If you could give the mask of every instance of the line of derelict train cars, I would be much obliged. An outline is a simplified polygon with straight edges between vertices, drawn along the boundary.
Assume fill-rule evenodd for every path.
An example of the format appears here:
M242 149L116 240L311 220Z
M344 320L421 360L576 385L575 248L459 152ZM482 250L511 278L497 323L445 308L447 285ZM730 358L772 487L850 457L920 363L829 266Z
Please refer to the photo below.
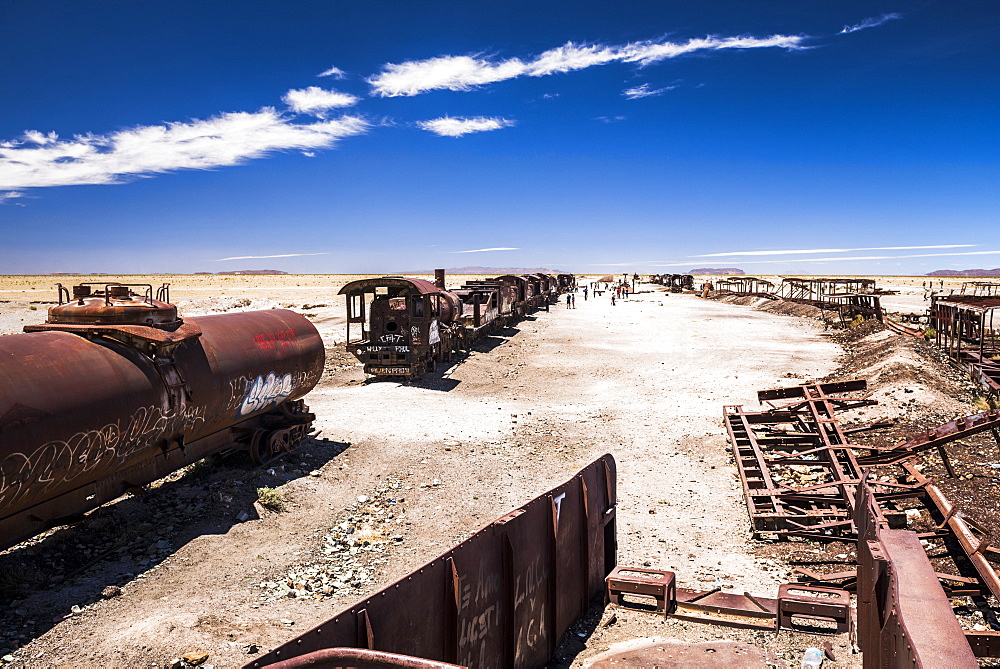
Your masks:
M25 333L0 336L0 551L214 453L246 449L255 462L266 463L293 448L309 434L314 417L301 400L322 377L326 355L320 334L305 316L283 309L180 318L165 285L156 292L150 284L82 284L69 291L60 285L58 304L50 308L45 324L24 327ZM434 282L397 276L363 280L346 285L349 324L362 324L362 341L347 343L348 349L365 363L365 371L376 376L413 378L485 335L551 303L561 293L576 288L573 275L503 276L446 291L441 271Z

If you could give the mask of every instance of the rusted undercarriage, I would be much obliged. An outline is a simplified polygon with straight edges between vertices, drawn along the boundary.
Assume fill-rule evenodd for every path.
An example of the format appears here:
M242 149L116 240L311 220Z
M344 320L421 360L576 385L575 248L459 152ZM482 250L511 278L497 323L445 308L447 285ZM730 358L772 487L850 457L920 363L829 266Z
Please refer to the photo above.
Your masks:
M713 289L730 293L805 304L821 309L827 321L832 314L843 325L858 319L882 321L891 326L896 324L886 317L881 307L880 296L888 293L876 288L874 279L819 278L815 279L783 278L781 284L777 286L771 281L751 276L735 276L716 280Z

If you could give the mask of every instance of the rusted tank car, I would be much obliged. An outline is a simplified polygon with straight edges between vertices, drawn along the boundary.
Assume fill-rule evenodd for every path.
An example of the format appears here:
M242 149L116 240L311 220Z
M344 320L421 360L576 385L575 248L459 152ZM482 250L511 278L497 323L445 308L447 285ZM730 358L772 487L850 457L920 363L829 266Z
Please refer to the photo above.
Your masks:
M547 275L505 276L470 282L455 290L446 290L443 270L437 270L434 284L423 279L394 276L359 280L345 285L338 293L347 296L347 349L364 364L365 373L378 377L415 378L428 371L433 371L438 363L450 361L456 351L468 348L479 338L521 318L549 301L549 294L558 295L558 281ZM351 325L359 326L358 338L352 340Z
M0 336L0 548L4 548L217 451L242 447L263 463L293 446L306 435L313 417L300 399L319 381L326 357L319 333L304 317L283 309L180 319L164 285L153 299L151 285L82 284L69 291L59 285L59 305L51 307L45 324L25 327L25 333Z

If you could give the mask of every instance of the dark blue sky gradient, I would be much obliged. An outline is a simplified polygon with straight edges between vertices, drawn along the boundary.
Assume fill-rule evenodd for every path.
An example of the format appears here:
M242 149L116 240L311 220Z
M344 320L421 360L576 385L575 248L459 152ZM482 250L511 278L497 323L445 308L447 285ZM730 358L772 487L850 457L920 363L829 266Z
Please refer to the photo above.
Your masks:
M329 113L360 115L373 127L305 157L300 150L277 151L239 165L122 178L123 184L4 189L21 194L0 202L0 273L95 272L186 272L268 267L293 272L380 273L441 266L545 266L582 272L626 271L675 272L706 265L743 267L748 273L920 274L937 268L1000 267L999 6L995 1L925 2L787 1L408 3L33 0L0 0L0 141L19 141L25 131L56 132L62 140L274 107L303 124L317 119L292 115L280 99L289 89L316 86L358 95L358 105ZM412 97L374 98L365 80L388 64L464 54L488 59L529 58L570 41L618 46L634 41L775 34L810 36L801 50L766 48L703 51L643 66L617 62L561 74L499 81L470 91L432 90ZM440 137L414 124L443 116L509 118L515 126L457 137ZM698 258L716 252L932 245L971 244L966 248ZM927 254L996 251L989 255L793 263L811 257ZM621 92L643 84L674 88L654 97L629 100ZM841 36L841 28L892 12L901 18ZM226 256L321 253L326 255L216 262ZM455 255L453 251L516 246L518 250ZM344 80L316 76L333 65L348 73Z

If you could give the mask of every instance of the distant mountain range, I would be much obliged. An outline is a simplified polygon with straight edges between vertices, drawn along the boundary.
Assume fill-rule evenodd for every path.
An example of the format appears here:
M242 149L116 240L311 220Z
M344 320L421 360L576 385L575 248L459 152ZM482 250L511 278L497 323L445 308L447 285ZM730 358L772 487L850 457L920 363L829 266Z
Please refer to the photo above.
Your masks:
M978 269L956 270L938 270L927 273L927 276L963 276L967 277L986 276L1000 276L1000 268L994 269Z
M690 270L688 274L695 275L745 275L745 273L742 269L734 268L696 268Z
M488 275L501 275L512 274L517 275L538 273L553 274L566 273L562 270L557 270L542 268L502 268L475 266L465 266L467 267L447 268L445 270L446 274L475 275L485 274ZM397 272L398 275L433 275L435 270L431 269L425 269L421 270L413 270L402 272Z

